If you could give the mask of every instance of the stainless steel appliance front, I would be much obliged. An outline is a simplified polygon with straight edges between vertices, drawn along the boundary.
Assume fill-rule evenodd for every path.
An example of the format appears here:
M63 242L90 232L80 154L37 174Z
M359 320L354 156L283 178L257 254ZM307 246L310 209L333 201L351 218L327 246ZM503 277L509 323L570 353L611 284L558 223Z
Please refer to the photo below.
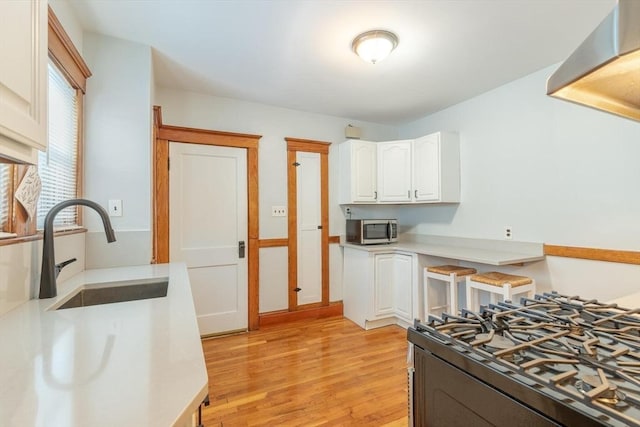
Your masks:
M371 244L391 243L397 241L398 237L397 224L397 220L393 219L348 219L346 225L346 242L364 245Z

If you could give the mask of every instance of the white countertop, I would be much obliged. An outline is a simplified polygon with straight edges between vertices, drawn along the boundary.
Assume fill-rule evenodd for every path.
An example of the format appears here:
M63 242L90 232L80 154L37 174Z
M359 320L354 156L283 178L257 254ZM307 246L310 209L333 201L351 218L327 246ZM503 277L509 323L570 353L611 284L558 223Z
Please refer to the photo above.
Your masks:
M359 245L342 242L341 246L372 252L380 252L399 251L458 260L499 266L544 260L543 244L539 243L504 241L440 236L418 235L406 235L401 237L399 243L374 245Z
M614 303L619 305L620 307L625 308L632 309L640 307L640 292L632 294L609 301L609 303Z
M65 426L181 426L187 424L208 392L207 375L186 268L183 264L164 264L85 271L58 285L58 297L44 300L31 300L0 317L0 426ZM169 277L167 297L54 311L48 310L81 284L158 277Z

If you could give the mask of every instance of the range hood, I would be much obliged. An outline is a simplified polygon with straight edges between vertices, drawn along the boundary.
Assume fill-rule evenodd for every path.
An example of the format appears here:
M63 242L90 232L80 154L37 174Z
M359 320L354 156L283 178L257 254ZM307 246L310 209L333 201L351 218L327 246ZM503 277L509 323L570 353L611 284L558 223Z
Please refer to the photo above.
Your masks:
M618 0L616 7L564 63L547 80L547 94L552 96L612 113L624 117L640 121L640 0Z

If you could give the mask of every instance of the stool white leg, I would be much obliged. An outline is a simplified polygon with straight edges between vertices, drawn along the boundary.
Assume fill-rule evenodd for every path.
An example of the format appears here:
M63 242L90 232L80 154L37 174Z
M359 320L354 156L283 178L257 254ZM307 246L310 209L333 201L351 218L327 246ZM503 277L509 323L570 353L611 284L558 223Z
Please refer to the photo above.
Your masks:
M424 293L423 298L423 305L422 309L420 313L420 320L424 322L426 322L428 317L428 312L429 308L428 301L428 282L429 278L428 278L426 269L424 270L423 281L423 285L424 283L423 290Z
M512 288L510 283L505 283L503 286L503 301L512 300L513 292L513 288Z
M472 286L470 282L470 278L468 276L466 279L466 299L467 309L471 310L472 311L477 311L476 306L475 308L476 302L473 293L474 291Z
M451 273L449 277L449 311L451 314L458 315L458 307L457 300L458 302L457 293L457 278L455 273Z
M536 290L535 280L533 280L530 286L532 286L531 287L527 294L529 299L534 299Z

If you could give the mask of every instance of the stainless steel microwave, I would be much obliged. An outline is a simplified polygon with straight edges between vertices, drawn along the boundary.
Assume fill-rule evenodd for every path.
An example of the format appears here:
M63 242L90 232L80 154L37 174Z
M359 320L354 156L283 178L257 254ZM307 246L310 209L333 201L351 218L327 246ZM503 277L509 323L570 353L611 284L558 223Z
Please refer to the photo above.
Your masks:
M364 245L371 244L379 244L397 242L398 237L397 224L397 220L393 219L348 219L346 225L346 242Z

